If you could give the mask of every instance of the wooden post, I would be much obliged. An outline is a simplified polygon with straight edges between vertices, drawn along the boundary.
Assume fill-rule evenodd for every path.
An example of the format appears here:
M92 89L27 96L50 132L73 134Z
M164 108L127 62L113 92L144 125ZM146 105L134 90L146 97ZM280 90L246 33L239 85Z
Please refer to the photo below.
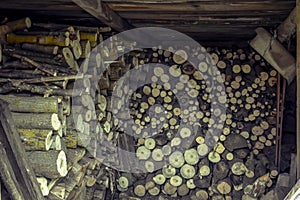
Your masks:
M297 0L296 8L297 18L296 23L297 21L297 54L296 59L297 77L297 160L297 179L299 179L300 177L300 86L299 88L300 84L300 0Z

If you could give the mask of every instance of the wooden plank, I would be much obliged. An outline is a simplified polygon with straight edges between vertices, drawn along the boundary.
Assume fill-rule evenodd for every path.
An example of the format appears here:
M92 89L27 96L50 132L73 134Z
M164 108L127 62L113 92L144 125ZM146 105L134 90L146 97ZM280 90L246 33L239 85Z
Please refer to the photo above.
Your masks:
M160 27L167 28L179 31L185 33L187 32L192 33L209 33L207 34L222 33L231 35L247 33L249 30L251 33L251 35L254 35L254 30L257 26L237 25L227 25L221 26L223 25L217 26L210 25L205 26L193 25L195 26L189 25L181 24L172 24L160 23L162 24L154 23L145 23L142 22L138 23L131 23L136 27L150 27L148 26L156 27Z
M168 28L177 27L183 29L181 28L186 28L184 32L195 32L189 30L194 29L201 32L201 30L204 31L214 30L215 29L219 29L224 32L231 29L237 29L241 30L242 28L246 28L251 29L254 31L255 28L260 26L253 24L248 25L246 24L226 24L228 25L208 24L202 26L197 24L194 24L193 26L192 22L187 22L181 21L175 22L177 21L163 21L135 20L131 20L131 23L136 26L140 27L151 26Z
M0 123L2 131L1 132L1 140L2 144L5 140L7 144L5 147L6 153L9 158L9 162L11 163L14 168L14 172L16 175L19 184L22 186L24 195L25 199L37 199L42 200L44 199L37 182L36 177L32 168L28 163L25 153L25 151L20 140L18 132L13 124L13 120L10 112L8 109L7 103L1 100L0 103Z
M197 40L212 40L214 37L213 41L228 40L232 40L241 39L245 40L246 43L248 41L247 40L251 39L255 36L254 27L251 28L247 27L241 28L229 27L223 26L225 27L216 27L212 28L192 26L171 26L163 25L165 26L154 24L132 24L138 27L146 27L144 26L160 27L167 28L178 31L187 35ZM167 40L168 36L166 36Z
M297 86L300 86L300 0L297 0L297 4L296 8L297 18L296 22L297 24L297 52L296 56L297 80ZM300 177L300 87L297 87L297 125L296 123L297 129L297 179L299 179Z
M144 19L138 19L130 20L128 21L132 24L157 24L166 25L171 26L169 25L180 26L182 25L187 26L199 26L204 25L204 27L208 26L209 27L219 26L230 27L234 26L235 27L255 27L264 26L264 27L268 26L272 26L276 25L276 22L271 20L269 22L266 18L266 20L261 19L263 18L251 20L249 19L241 19L237 20L232 18L233 19L211 18L202 18L200 16L198 20L180 19L164 20L148 18L152 20Z
M123 19L116 13L111 9L106 4L101 2L101 0L73 0L75 3L90 14L109 26L118 31L122 31L127 30L133 28L127 21Z
M128 19L142 19L165 20L198 20L201 22L218 22L218 21L231 23L238 22L254 22L256 21L261 22L265 21L266 23L270 22L277 23L281 23L288 14L284 11L262 12L238 12L240 11L232 12L216 12L212 13L208 12L182 12L178 13L170 12L131 12L121 11L123 12L118 12L121 17Z
M228 2L199 2L185 3L163 4L155 4L137 3L133 4L127 3L109 3L110 8L116 12L121 11L162 11L160 12L173 11L187 12L190 11L208 11L212 12L227 11L261 11L284 10L289 10L293 9L295 5L295 1L284 1L282 2L271 3L269 2L260 2L256 3L238 2L234 3Z

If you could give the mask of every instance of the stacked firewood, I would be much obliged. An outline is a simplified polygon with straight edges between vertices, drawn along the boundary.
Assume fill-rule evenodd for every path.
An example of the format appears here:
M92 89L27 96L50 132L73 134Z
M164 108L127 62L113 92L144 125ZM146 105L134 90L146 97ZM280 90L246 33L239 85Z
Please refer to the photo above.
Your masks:
M105 38L113 34L109 27L90 27L72 26L57 24L45 24L39 23L33 24L28 17L20 20L9 22L2 26L1 39L3 39L1 46L0 89L0 98L10 103L9 107L12 112L14 122L16 126L30 162L36 174L44 196L50 199L105 199L106 189L113 190L111 183L115 179L114 171L105 167L100 161L94 159L92 155L85 150L84 139L77 136L83 132L88 133L93 130L95 134L99 134L102 129L99 125L93 126L91 121L98 122L97 118L93 117L90 107L95 103L89 101L89 94L81 90L73 90L74 81L76 80L88 87L92 77L98 74L84 73L79 73L79 67L89 55L91 50ZM106 113L106 97L100 94L100 90L97 86L99 106L103 115L107 121L105 130L110 130L110 123L109 113ZM86 110L78 110L76 106L71 106L77 102L72 96L82 99L82 103L89 106ZM99 56L88 59L94 62L99 62ZM75 118L73 113L79 112Z
M278 172L274 164L276 129L276 95L277 73L256 53L250 49L238 49L234 50L222 49L206 49L211 53L212 59L218 68L224 81L227 100L219 99L219 103L225 103L226 113L223 117L220 109L210 110L211 98L207 84L202 77L209 73L209 63L205 63L204 50L196 50L192 56L199 59L199 72L192 63L188 63L186 54L190 49L182 49L177 52L180 56L158 48L153 48L134 54L129 62L137 68L143 69L141 65L153 62L172 66L167 70L158 65L147 71L143 77L135 77L142 80L151 80L152 83L141 86L133 93L131 101L131 115L134 121L133 128L137 137L130 143L135 146L136 157L144 163L144 168L149 174L144 175L138 174L122 173L118 179L119 199L132 199L139 198L143 199L158 198L164 199L175 198L181 199L187 197L194 199L257 199L274 186ZM216 143L211 152L204 140L209 132L210 122L214 125L219 122L212 122L211 115L220 116L225 122L221 135L215 139ZM195 135L192 128L180 127L180 122L202 127ZM153 130L160 125L164 128L158 132L146 132L142 130L147 126L151 126ZM192 110L182 110L178 101L187 102ZM185 100L176 98L182 89L188 92ZM169 80L173 79L178 76L175 89L170 90ZM186 141L192 141L190 146L182 151L178 151ZM195 114L191 114L194 106L200 106L200 111ZM151 110L151 105L159 104L162 106ZM137 79L128 82L138 83ZM192 101L197 96L198 102ZM215 85L217 91L222 89ZM163 117L157 114L164 112ZM120 131L120 137L125 135ZM138 138L141 133L144 138Z
M27 18L6 24L6 39L2 49L3 60L0 70L1 98L8 100L17 127L44 194L49 199L104 199L109 196L114 199L168 199L172 198L209 199L256 199L272 188L278 174L273 162L276 136L276 93L277 73L259 55L250 49L237 49L198 48L192 50L188 47L183 47L174 54L171 46L169 51L154 47L150 49L138 50L122 55L124 48L134 48L115 37L110 38L110 45L95 49L94 53L89 55L90 49L112 34L107 27L97 28L51 24L31 24L30 19ZM121 113L124 95L131 92L126 83L140 85L130 98L130 118L133 122L127 124L126 120L117 120L113 116ZM101 145L101 153L104 160L94 159L98 152L98 145L106 142L135 153L143 165L137 166L124 155L117 156L116 147ZM216 75L210 69L210 60L204 56L207 49L211 54L212 60L219 70L222 80L217 80L215 85L206 81L205 74L212 77ZM116 172L102 163L130 165L132 171L139 172L137 168L143 168L142 173ZM219 137L211 137L215 144L211 151L205 139L209 135L214 135L208 129L212 127L223 130ZM226 106L226 113L222 113L221 109L212 110L213 97ZM167 70L159 65L149 69L141 66L148 63L159 63L169 66ZM128 80L120 79L131 69L140 71L137 76L128 76ZM188 61L188 55L198 60L200 70ZM224 126L213 120L213 116L218 117L225 121ZM125 130L129 126L134 131L134 136L127 135ZM226 98L222 98L222 85L224 80ZM152 131L162 127L159 131L148 132L143 130L147 125ZM216 92L212 95L209 87L213 85ZM109 68L103 72L104 64L110 64ZM115 87L119 81L123 81L122 87ZM183 150L182 143L191 143ZM181 95L177 95L183 90L188 95ZM198 126L196 134L192 127ZM150 84L141 84L150 79ZM188 125L181 128L181 123ZM117 60L109 59L118 56ZM98 82L100 71L102 76ZM118 103L112 105L116 99Z

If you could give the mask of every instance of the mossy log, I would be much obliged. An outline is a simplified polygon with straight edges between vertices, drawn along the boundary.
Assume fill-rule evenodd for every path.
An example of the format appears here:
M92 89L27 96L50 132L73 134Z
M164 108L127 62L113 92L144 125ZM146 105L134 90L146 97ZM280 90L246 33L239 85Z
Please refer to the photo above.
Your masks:
M81 31L80 34L80 39L83 40L88 40L90 41L90 45L93 47L95 47L97 44L98 35L97 33L93 33L85 32Z
M20 19L19 20L13 21L6 23L6 24L10 29L12 31L23 30L31 27L31 23L32 25L30 18L28 17Z
M59 47L57 46L48 46L36 44L35 44L26 43L22 44L22 49L33 51L35 51L41 53L53 55L57 55L58 53L58 51Z
M12 113L12 116L15 124L17 128L30 129L42 129L59 130L61 127L61 123L59 119L57 114L53 113L38 113L40 114L32 113Z
M36 150L47 151L50 149L51 145L53 142L53 140L51 140L51 135L52 137L53 132L52 130L32 129L18 129L18 131L20 135L21 140L24 145L25 150Z
M6 41L9 43L14 43L12 44L19 43L31 43L45 45L55 45L63 47L68 46L69 46L70 42L70 40L69 38L62 35L57 36L53 35L17 35L12 33L8 33L6 37Z
M58 113L59 111L59 98L55 97L46 98L37 96L26 97L10 95L0 95L0 99L1 99L8 102L9 104L9 109L14 112L19 112L38 113Z
M66 155L64 151L59 151L51 150L49 151L35 151L27 152L28 159L35 172L37 176L43 176L51 179L56 178L58 178L66 176L68 171L67 168L67 162Z

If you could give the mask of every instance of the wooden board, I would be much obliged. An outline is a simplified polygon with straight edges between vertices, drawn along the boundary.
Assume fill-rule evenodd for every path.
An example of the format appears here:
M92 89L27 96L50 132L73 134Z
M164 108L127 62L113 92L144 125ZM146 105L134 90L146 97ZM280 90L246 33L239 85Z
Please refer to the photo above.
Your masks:
M115 11L178 11L176 12L183 11L208 11L212 12L227 11L252 11L257 10L261 11L266 10L272 11L273 10L291 10L294 6L294 2L288 1L281 1L276 3L262 2L253 3L241 2L218 2L220 3L212 2L203 2L181 3L175 3L170 5L168 4L155 4L137 3L133 4L127 3L110 3L109 6Z

